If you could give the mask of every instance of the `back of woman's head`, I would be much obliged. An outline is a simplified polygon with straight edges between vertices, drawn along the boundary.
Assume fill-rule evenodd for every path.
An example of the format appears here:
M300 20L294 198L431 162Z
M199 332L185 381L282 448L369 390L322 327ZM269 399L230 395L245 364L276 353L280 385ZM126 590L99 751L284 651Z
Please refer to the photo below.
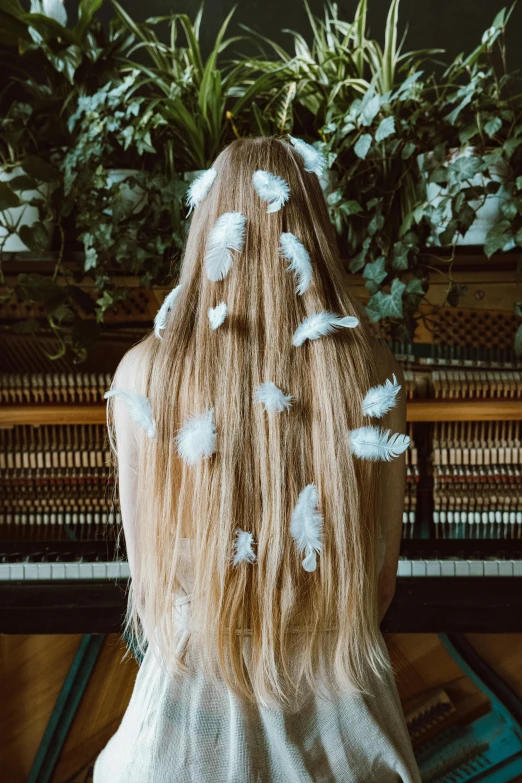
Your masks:
M140 616L147 639L160 649L168 665L182 667L172 595L179 589L182 539L190 538L194 580L191 602L192 632L188 642L211 672L222 675L235 692L263 701L290 704L299 679L316 688L319 659L323 659L340 687L366 688L368 672L381 673L388 665L379 640L376 593L378 462L353 456L349 431L363 426L362 399L378 380L371 323L348 289L319 180L291 143L273 137L235 140L214 162L215 178L194 211L179 282L181 286L161 333L147 337L148 375L146 391L156 422L155 438L141 438L138 477L139 522L136 543L136 579L129 604L129 624L138 629ZM319 313L360 319L355 329L339 323L320 339L293 339L296 330L307 317ZM290 195L281 208L271 212L252 179L260 169L286 181ZM292 253L282 247L282 234L292 234L307 251L311 265L310 283L302 258L292 265ZM227 212L244 216L244 238L238 245L241 224L211 235L217 221ZM218 317L211 328L208 311L225 302L226 318ZM248 629L249 665L243 660L244 629Z

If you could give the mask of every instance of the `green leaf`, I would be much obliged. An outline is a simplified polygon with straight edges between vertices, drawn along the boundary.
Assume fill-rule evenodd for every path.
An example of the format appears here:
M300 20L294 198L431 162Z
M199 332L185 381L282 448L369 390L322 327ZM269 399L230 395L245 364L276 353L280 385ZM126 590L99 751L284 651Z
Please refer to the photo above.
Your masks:
M48 232L43 224L38 221L30 226L28 225L21 225L18 232L19 236L22 241L29 249L35 253L42 253L47 249L49 242L49 236Z
M380 123L377 129L375 138L378 143L382 141L391 135L395 134L395 123L393 117L385 117Z
M516 315L520 317L522 317L522 302L516 302L514 305L514 310Z
M416 149L416 143L409 141L404 146L401 153L401 159L406 160L412 156Z
M484 130L488 136L491 137L501 129L502 125L502 120L498 117L494 117L484 124Z
M512 154L518 147L522 142L522 137L517 138L510 138L506 140L503 147L506 154L508 158L511 158Z
M94 247L87 247L85 251L84 270L87 271L97 266L98 258L97 252Z
M447 297L447 300L450 306L457 307L459 303L460 297L466 295L468 291L468 286L456 283L452 285Z
M35 180L41 182L51 182L59 178L59 172L52 166L36 156L31 156L26 157L22 163L22 168L26 174Z
M406 285L405 292L409 294L417 294L424 295L424 291L422 281L418 278L411 278Z
M517 216L518 212L516 204L514 200L511 199L507 200L508 199L500 201L500 209L503 215L506 219L511 221Z
M397 241L393 247L392 268L396 270L403 270L408 268L408 249L401 241Z
M26 175L19 175L9 180L9 185L12 190L20 192L26 190L33 190L37 188L37 183L30 177Z
M384 225L385 220L383 215L377 213L372 219L368 225L367 231L370 237L376 234L380 230L381 230Z
M387 272L385 266L386 261L383 255L371 263L367 263L362 274L362 277L379 285L384 280L387 275Z
M358 201L352 200L348 200L340 205L339 209L343 214L347 216L360 213L362 211L362 207Z
M484 253L489 259L494 253L503 248L511 237L511 223L507 220L502 220L490 229L487 235L484 247Z
M358 138L353 149L358 158L365 159L369 149L372 145L372 138L369 133L363 133L363 135Z
M349 264L349 268L351 273L355 274L364 266L367 253L367 249L365 248L351 260Z
M4 182L0 182L0 212L16 207L20 205L20 199L16 193L14 193L10 186Z
M380 108L380 96L377 95L371 98L364 107L359 118L360 124L364 126L368 126L372 123Z
M522 175L516 177L516 185L517 189L522 189Z

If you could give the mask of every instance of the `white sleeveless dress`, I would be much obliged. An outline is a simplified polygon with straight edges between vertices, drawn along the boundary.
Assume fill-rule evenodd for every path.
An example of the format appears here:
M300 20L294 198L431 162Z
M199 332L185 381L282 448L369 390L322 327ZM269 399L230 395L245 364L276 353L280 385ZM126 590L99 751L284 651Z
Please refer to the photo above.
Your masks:
M377 680L372 697L355 694L331 694L328 700L310 693L297 713L289 714L275 708L249 704L239 699L223 684L209 681L199 669L171 677L157 661L150 646L138 672L132 696L119 728L98 757L94 769L94 783L330 783L337 780L346 783L421 783L394 678L390 676L385 686ZM188 621L190 610L190 560L187 546L182 593L176 599L176 611ZM383 537L380 542L380 563L384 558ZM381 635L382 650L388 655L384 640Z

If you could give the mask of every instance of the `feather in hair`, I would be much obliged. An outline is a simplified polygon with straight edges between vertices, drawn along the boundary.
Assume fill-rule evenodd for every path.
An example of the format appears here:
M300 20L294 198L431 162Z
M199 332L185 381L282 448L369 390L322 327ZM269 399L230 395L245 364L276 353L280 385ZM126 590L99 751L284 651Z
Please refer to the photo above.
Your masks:
M154 334L160 339L162 340L161 331L165 329L167 325L168 315L179 293L184 284L180 284L171 290L164 300L154 319Z
M236 566L241 562L245 562L252 563L256 560L256 556L252 549L253 537L251 533L237 528L236 533L236 538L234 544L234 554L233 565Z
M207 248L205 258L206 271L209 279L214 282L221 280L226 276L232 264L232 251L241 252L244 246L246 217L239 212L227 212L219 217L211 231L207 243Z
M322 311L311 315L304 319L302 323L297 328L292 339L293 346L300 346L307 340L314 340L329 334L338 328L342 327L355 328L359 323L358 319L352 316L341 317L327 311Z
M148 437L154 437L156 433L156 425L152 413L151 405L149 399L138 391L121 388L113 388L105 392L104 397L106 399L113 397L120 397L125 403L132 419L138 423L145 431Z
M227 304L223 301L213 308L209 308L208 312L208 316L211 330L215 330L222 325L226 318L227 314Z
M271 381L262 384L258 386L254 394L255 401L263 404L265 410L269 413L281 413L282 411L291 407L292 395L287 395Z
M279 253L291 263L286 269L295 273L298 282L296 289L296 293L300 295L304 294L310 284L312 277L312 266L309 254L305 247L293 233L287 232L282 232L280 239Z
M188 420L179 431L175 439L179 455L182 457L183 461L187 464L193 465L202 460L210 457L216 450L216 433L213 420L214 409L209 409L201 415L189 418Z
M295 541L300 552L305 551L305 558L302 562L303 568L310 573L315 570L317 564L316 553L320 552L322 548L321 536L323 523L323 518L318 509L319 499L317 488L311 483L302 490L292 513L290 528L291 534Z
M323 154L309 144L300 139L293 137L289 134L289 139L296 150L303 160L305 170L314 173L319 177L323 174L323 172L326 167L326 160Z
M254 187L259 197L268 203L267 213L272 213L278 211L288 201L290 194L290 190L287 182L282 178L269 172L262 170L258 170L254 172L252 179Z
M193 209L199 206L208 193L217 176L217 170L212 167L211 168L201 172L193 181L190 185L186 197L186 203L190 208L188 214L189 216Z
M408 435L396 433L390 436L391 429L384 430L374 426L364 426L350 431L350 447L353 454L360 458L372 461L389 461L404 452L410 446L410 439Z
M395 375L393 373L393 383L387 378L385 384L370 388L365 397L362 404L362 415L380 418L396 404L396 400L397 394L401 387L397 382Z

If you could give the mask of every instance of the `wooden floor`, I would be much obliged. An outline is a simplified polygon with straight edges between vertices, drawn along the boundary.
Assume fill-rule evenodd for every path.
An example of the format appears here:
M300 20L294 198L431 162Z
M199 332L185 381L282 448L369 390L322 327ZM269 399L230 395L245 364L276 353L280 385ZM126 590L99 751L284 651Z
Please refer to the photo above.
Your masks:
M80 642L81 636L0 636L0 690L2 694L2 709L0 717L0 759L1 779L7 783L25 783L54 704ZM87 772L97 755L117 728L130 698L137 668L133 658L122 661L126 648L120 637L114 635L106 638L92 676L68 736L51 783L87 783ZM392 634L385 636L396 676L399 693L406 712L412 700L441 685L457 708L455 720L467 722L488 711L488 701L455 664L436 635ZM468 638L482 658L489 663L513 690L522 699L522 676L521 635L477 635L469 634Z

